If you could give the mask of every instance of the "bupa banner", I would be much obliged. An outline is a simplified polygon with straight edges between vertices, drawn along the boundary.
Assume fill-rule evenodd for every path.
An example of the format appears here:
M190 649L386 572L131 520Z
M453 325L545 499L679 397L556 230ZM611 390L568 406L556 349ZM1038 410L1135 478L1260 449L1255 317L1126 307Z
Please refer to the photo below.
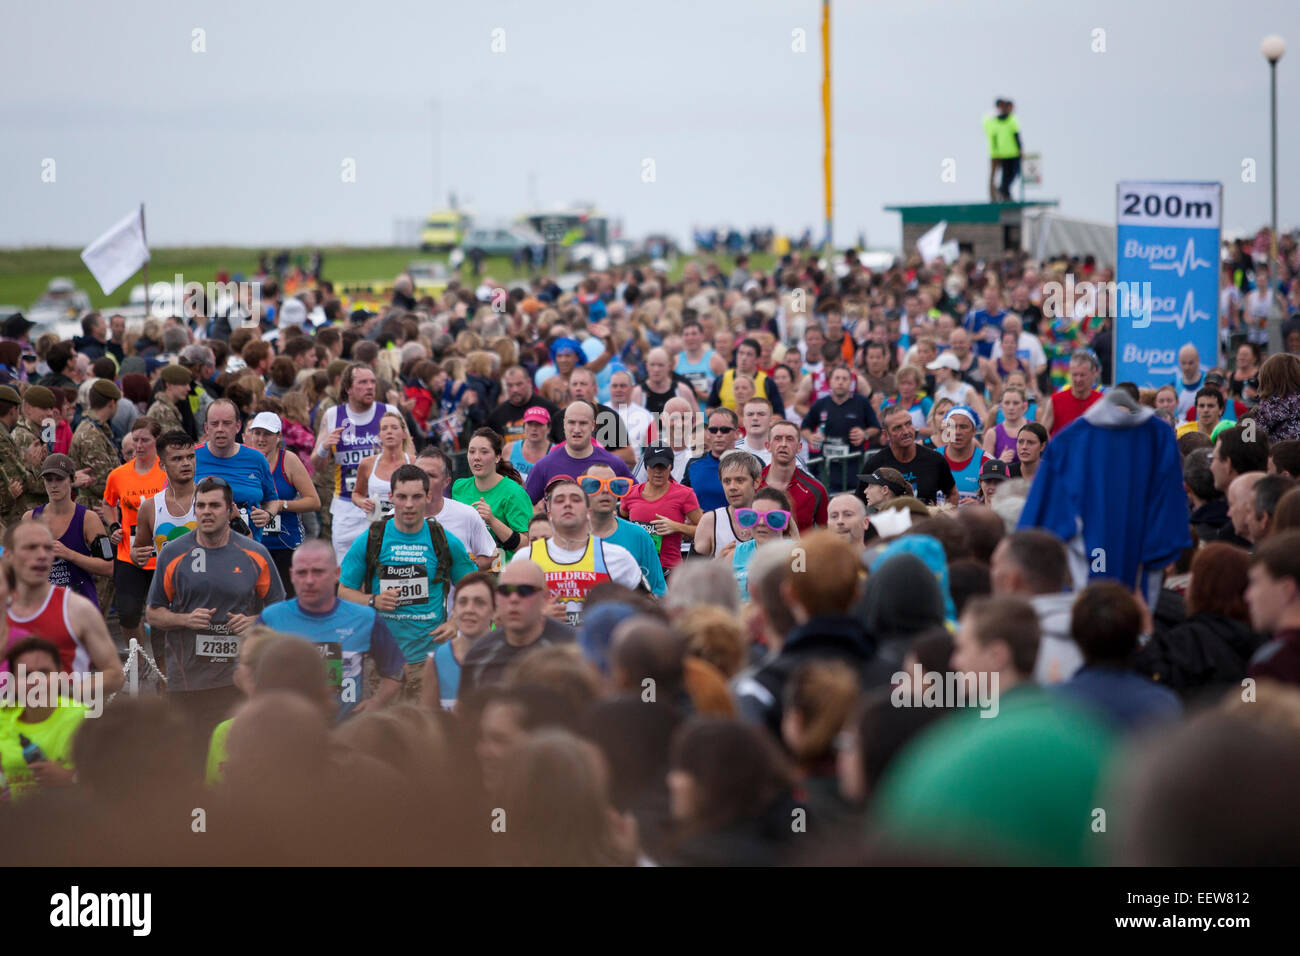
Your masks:
M1123 182L1118 185L1116 284L1121 301L1115 317L1115 381L1133 381L1141 387L1156 387L1170 382L1178 372L1178 351L1189 342L1198 349L1203 370L1218 363L1218 285L1222 190L1221 183L1161 182Z

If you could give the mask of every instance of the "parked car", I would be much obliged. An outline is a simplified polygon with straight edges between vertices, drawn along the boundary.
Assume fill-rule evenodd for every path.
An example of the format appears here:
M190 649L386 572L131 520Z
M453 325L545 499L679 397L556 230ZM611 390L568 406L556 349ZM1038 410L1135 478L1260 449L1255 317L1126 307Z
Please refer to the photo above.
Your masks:
M474 228L467 232L461 244L466 255L470 255L476 250L487 256L502 256L511 257L527 248L531 248L536 256L537 252L545 247L545 243L540 234L530 228L522 226L511 226L507 227L496 227Z
M59 321L75 320L91 309L91 300L86 292L76 287L72 279L62 277L57 277L50 280L44 293L26 314L30 320L39 324L52 324Z

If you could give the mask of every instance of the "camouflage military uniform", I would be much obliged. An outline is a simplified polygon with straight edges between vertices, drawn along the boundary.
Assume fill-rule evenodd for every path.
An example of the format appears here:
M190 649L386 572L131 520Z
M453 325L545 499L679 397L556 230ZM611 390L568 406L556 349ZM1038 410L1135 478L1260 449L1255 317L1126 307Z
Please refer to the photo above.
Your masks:
M176 429L184 431L185 429L179 412L174 404L159 398L152 403L145 414L149 418L158 423L164 432Z
M92 417L87 417L82 420L72 438L69 454L78 470L89 469L92 480L88 486L78 489L76 502L92 508L102 504L107 477L112 470L123 463L114 443L111 430L107 424L99 422Z
M10 429L0 422L0 531L18 521L23 513L20 508L22 492L16 497L11 493L9 485L11 480L16 479L25 483L26 476L21 464L19 451L10 434Z
M17 509L18 516L35 507L48 503L43 479L40 474L41 464L32 464L27 457L28 450L35 445L43 449L47 447L41 436L41 426L30 422L26 417L20 416L18 421L10 433L12 440L18 451L17 465L21 469L24 487Z

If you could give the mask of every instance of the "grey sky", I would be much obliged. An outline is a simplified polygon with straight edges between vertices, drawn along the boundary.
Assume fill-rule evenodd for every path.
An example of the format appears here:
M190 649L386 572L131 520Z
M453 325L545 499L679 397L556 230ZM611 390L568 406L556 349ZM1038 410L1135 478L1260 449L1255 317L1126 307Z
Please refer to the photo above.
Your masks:
M662 230L686 240L693 224L766 225L797 233L822 221L819 3L814 0L662 0L649 4L609 0L430 2L100 2L58 0L4 7L0 46L7 77L0 89L0 245L84 245L143 198L151 244L390 243L395 219L422 217L434 204L431 99L441 102L441 191L455 190L484 218L510 218L530 205L530 173L541 204L591 199L635 236ZM1065 214L1114 223L1115 183L1122 178L1223 180L1226 228L1255 229L1269 219L1268 68L1258 48L1263 35L1280 32L1291 45L1279 68L1280 167L1295 170L1300 152L1300 5L1292 0L1108 0L1076 6L1055 0L835 1L833 5L836 237L843 244L864 231L872 247L897 247L901 227L884 203L978 201L986 195L987 161L980 121L998 94L1015 99L1027 150L1043 152L1046 186L1028 195L1059 198ZM1300 188L1282 177L1278 213L1283 226L1300 223ZM1257 183L1240 181L1244 157L1258 160ZM941 163L956 159L957 183L941 182ZM206 30L206 53L191 52L193 28ZM1093 28L1105 29L1106 53L1091 52ZM56 182L40 181L44 158L56 160ZM807 53L792 52L794 29L807 31ZM356 183L340 181L345 158L356 160ZM645 158L654 159L656 182L641 182ZM504 29L505 53L491 52L495 28Z

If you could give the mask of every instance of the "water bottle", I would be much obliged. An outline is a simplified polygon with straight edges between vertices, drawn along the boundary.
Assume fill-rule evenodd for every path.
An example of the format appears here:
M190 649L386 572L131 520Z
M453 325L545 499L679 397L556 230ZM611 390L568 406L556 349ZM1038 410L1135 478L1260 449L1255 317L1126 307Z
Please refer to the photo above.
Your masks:
M945 496L942 491L938 491L935 497L935 501L936 507L943 507L945 503Z
M25 763L29 765L46 760L45 756L39 745L32 741L24 735L19 734L19 742L22 749L22 753Z

